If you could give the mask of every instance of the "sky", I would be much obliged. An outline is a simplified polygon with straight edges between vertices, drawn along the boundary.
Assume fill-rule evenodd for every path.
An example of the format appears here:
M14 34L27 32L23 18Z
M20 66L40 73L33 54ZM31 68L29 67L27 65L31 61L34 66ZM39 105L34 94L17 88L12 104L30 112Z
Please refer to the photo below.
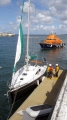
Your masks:
M57 34L67 34L67 0L30 0L30 34L49 34L53 31ZM28 0L4 0L0 0L0 32L4 33L9 32L13 33L18 34L19 28L20 19L22 6L23 1L24 1L23 11L22 18L22 23L23 33L26 34L27 34L28 28Z

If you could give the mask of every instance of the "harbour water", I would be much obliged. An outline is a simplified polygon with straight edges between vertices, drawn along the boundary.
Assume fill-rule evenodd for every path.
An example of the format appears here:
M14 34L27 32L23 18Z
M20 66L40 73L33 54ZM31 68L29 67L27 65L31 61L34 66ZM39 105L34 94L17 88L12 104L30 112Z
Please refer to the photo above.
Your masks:
M9 102L7 96L5 94L7 93L8 89L8 82L12 81L11 80L12 75L12 71L14 63L16 48L17 41L18 37L16 34L14 37L0 37L0 120L7 120L8 114L9 116L10 109ZM65 48L59 48L52 50L41 50L39 43L40 41L45 39L47 37L43 35L39 36L41 35L36 35L38 36L30 36L30 47L29 49L30 53L34 53L35 55L35 52L38 56L38 60L43 60L41 59L45 57L47 60L47 62L52 64L54 68L55 66L55 64L58 63L61 69L67 70L67 35L59 35L59 36L63 41L65 44ZM24 65L25 63L24 59L25 61L26 48L26 36L24 36L24 49L22 59L21 57L20 62L18 62L17 66L19 66L19 67ZM16 103L14 106L12 113L16 110L19 106L28 96L32 91L29 93Z

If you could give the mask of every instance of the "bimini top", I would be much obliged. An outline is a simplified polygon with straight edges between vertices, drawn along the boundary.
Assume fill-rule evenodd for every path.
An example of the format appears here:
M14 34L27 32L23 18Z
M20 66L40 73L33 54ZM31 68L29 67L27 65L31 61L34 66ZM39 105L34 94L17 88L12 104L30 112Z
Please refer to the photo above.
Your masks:
M44 41L44 43L49 44L62 44L62 40L55 34L52 34L48 35L48 36Z

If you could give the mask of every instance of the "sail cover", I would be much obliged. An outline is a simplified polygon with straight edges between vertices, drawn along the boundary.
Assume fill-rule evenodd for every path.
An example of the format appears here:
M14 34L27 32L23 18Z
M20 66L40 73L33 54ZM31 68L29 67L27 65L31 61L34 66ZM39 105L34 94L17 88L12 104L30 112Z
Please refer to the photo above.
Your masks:
M38 55L30 55L30 60L32 60L38 57L36 56Z
M16 65L20 58L22 54L24 45L24 40L22 27L21 23L20 21L19 33L17 45L16 52L15 61L13 71L14 73L16 70Z

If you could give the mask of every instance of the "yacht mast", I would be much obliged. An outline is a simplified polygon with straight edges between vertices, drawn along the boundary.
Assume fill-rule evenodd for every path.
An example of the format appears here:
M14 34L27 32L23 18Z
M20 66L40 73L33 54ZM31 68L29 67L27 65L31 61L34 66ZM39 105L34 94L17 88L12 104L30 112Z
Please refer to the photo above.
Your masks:
M29 39L30 27L30 0L29 0L28 9L28 28L27 41L27 62L26 60L27 69L28 71L28 67L29 57L29 48L28 50L29 46Z

